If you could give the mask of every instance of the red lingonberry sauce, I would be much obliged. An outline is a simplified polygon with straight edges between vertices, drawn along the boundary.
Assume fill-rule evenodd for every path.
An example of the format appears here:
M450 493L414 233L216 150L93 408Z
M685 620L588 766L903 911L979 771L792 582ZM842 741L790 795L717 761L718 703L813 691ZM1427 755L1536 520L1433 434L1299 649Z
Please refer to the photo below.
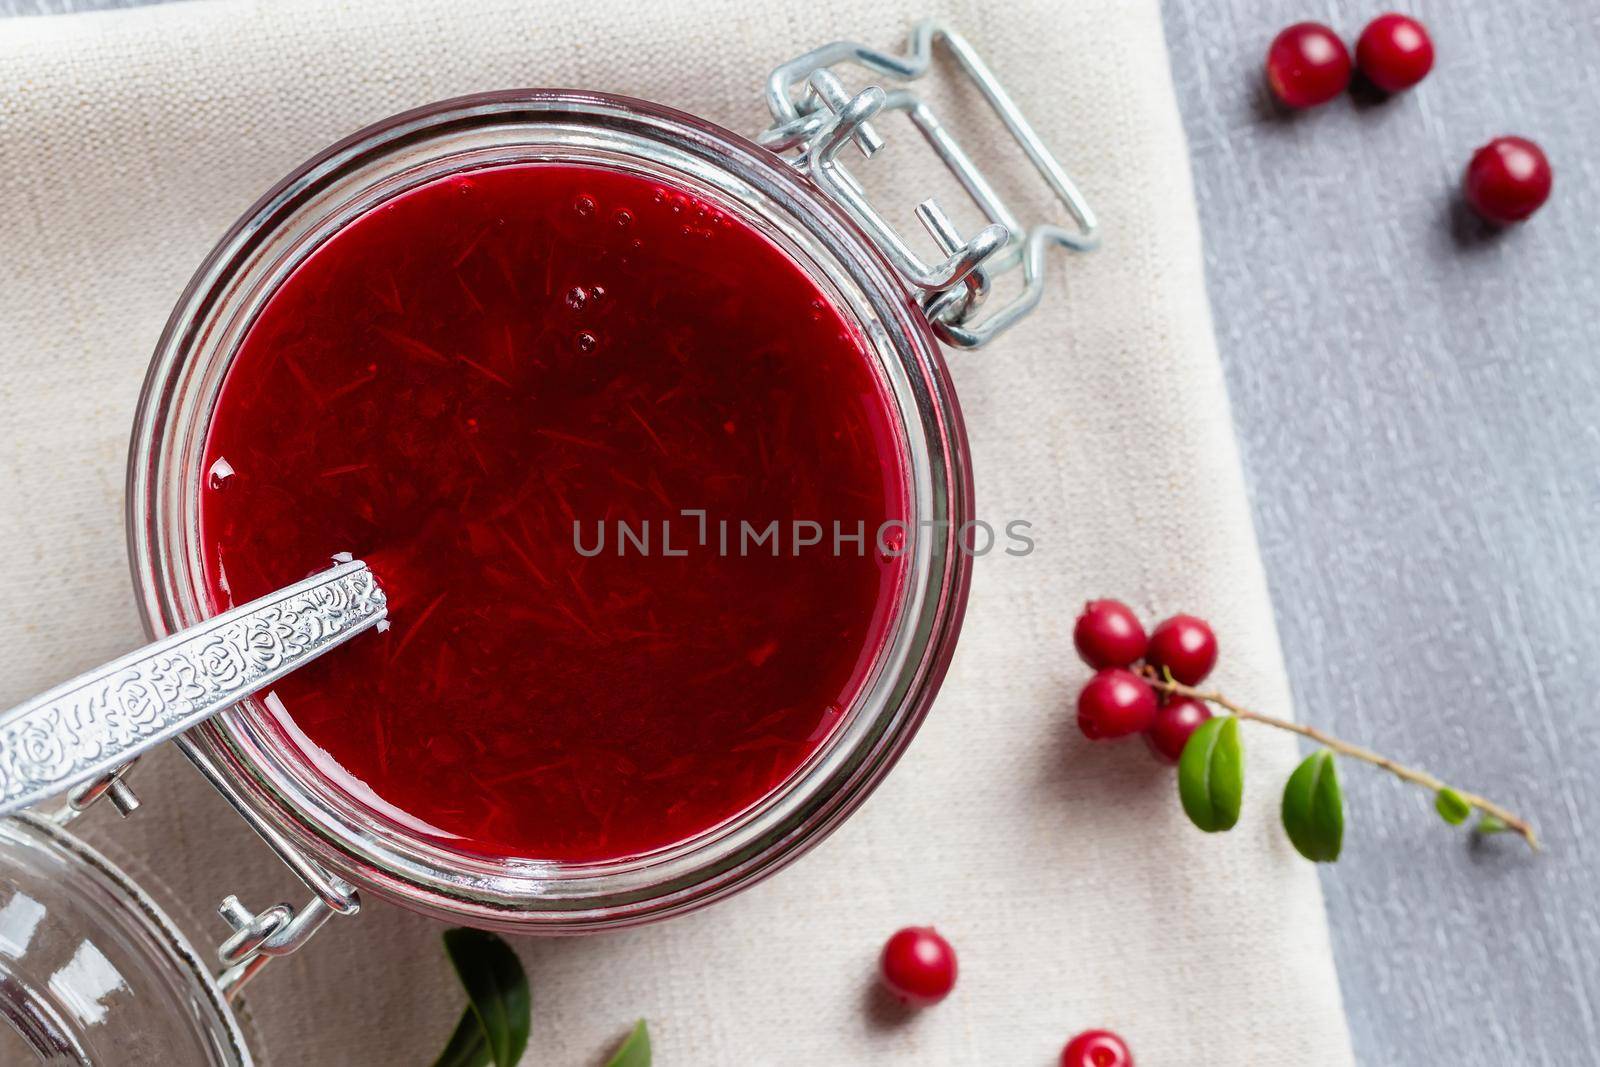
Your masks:
M895 617L905 563L875 546L874 531L907 518L907 483L895 410L858 331L787 254L741 218L687 191L618 169L531 163L482 170L411 189L346 226L300 266L269 299L229 368L210 427L200 515L210 596L217 611L303 577L343 550L369 561L390 597L392 630L363 638L276 684L265 703L285 737L331 783L411 832L475 853L579 862L622 858L675 843L721 823L767 795L821 746L864 686ZM781 523L781 555L763 543L740 555L740 521L759 534L772 519ZM822 523L823 544L797 549L791 522ZM629 541L619 556L618 519L650 534L649 555ZM835 519L848 536L864 524L865 546L831 539ZM706 545L681 508L706 511ZM720 519L730 521L728 554L719 550Z

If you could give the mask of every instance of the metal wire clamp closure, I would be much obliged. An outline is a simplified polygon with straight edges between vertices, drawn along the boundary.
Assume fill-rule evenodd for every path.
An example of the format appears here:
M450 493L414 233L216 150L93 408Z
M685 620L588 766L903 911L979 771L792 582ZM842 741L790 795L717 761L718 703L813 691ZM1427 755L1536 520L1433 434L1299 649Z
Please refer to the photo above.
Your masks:
M124 816L140 805L125 777L133 756L171 738L209 782L252 827L311 892L310 900L298 909L280 902L256 914L230 895L218 910L233 932L220 948L220 988L230 1000L271 958L292 953L334 914L354 914L361 906L357 889L321 866L246 802L240 790L184 731L319 654L387 621L387 599L366 565L341 554L330 569L146 646L0 715L0 809L15 810L56 789L72 786L67 804L49 817L63 827L100 799L109 799Z
M1045 252L1053 246L1084 252L1098 245L1098 226L1092 209L988 66L965 39L938 20L923 20L913 28L905 56L886 54L853 42L835 41L778 66L768 79L765 94L775 124L756 139L806 173L864 229L913 288L938 338L961 348L979 348L1032 311L1045 292ZM1073 222L1073 229L1043 222L1025 228L932 110L910 90L871 86L851 97L831 67L847 63L901 83L919 79L932 68L935 46L941 44L971 80L1039 172ZM903 111L990 221L967 241L932 198L919 203L915 213L947 259L935 264L925 263L869 202L861 185L837 157L846 142L853 142L868 159L885 143L870 121L884 111ZM978 311L996 276L1021 268L1024 290L1004 306L979 317Z

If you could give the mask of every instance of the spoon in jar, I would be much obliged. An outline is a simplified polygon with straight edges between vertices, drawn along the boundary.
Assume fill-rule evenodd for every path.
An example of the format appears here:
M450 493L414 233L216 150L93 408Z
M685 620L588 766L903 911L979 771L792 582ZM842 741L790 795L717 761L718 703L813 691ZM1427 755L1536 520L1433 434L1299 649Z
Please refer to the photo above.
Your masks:
M11 815L45 799L101 777L140 754L180 734L370 628L387 626L387 598L364 561L347 561L129 653L0 714L0 816Z

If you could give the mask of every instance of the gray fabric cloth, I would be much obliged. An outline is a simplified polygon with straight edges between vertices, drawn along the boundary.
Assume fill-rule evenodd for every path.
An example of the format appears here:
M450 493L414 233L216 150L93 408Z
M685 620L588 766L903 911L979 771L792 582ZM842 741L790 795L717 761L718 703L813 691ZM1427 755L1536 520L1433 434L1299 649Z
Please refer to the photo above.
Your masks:
M975 40L1079 178L1106 225L1105 249L1091 257L1055 262L1047 306L990 351L951 356L971 435L981 514L1036 524L1038 552L979 561L963 644L933 715L898 770L850 824L793 868L731 901L672 923L596 938L518 943L536 984L532 1062L596 1062L639 1015L650 1019L664 1064L1043 1063L1079 1028L1111 1025L1130 1039L1142 1063L1344 1064L1350 1057L1316 877L1276 829L1276 788L1252 789L1242 827L1227 837L1204 838L1182 820L1170 776L1134 744L1089 746L1075 731L1071 700L1085 673L1071 658L1071 619L1085 596L1120 595L1148 615L1191 609L1215 621L1225 649L1219 680L1246 702L1288 712L1288 693L1244 496L1206 301L1186 158L1154 0L991 4L934 3ZM390 112L443 96L523 84L588 86L657 99L745 131L763 126L759 85L773 64L839 35L893 47L926 4L822 2L546 5L289 1L197 4L13 24L0 39L0 241L6 255L0 307L0 556L11 562L0 598L0 703L9 703L140 641L126 574L120 505L127 427L146 360L172 301L210 244L262 189L320 146ZM336 921L300 954L269 967L247 998L276 1063L426 1063L452 1027L460 1001L431 923L374 899L359 919ZM139 771L146 808L125 824L100 813L87 828L200 912L229 891L257 906L290 894L292 882L191 772L166 755ZM871 994L873 960L885 935L911 921L936 923L961 951L961 986L946 1004L909 1020L880 1010ZM909 205L938 186L934 163L899 128L885 188ZM1002 140L968 99L934 90L977 156L1005 170ZM1250 735L1251 779L1280 782L1296 757L1289 737ZM1020 201L1038 211L1043 201L1023 168L1011 168Z

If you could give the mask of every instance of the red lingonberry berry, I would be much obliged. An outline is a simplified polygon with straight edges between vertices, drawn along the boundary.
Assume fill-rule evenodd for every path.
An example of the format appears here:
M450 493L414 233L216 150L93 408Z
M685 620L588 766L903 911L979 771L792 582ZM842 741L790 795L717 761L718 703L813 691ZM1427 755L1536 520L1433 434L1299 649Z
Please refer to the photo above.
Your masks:
M1173 764L1177 763L1189 738L1198 726L1211 717L1211 711L1203 702L1188 698L1174 698L1158 709L1154 723L1144 735L1147 746L1159 761Z
M1091 1030L1079 1034L1070 1040L1061 1053L1060 1062L1061 1067L1135 1067L1133 1058L1125 1042L1115 1033L1105 1030Z
M1319 105L1332 99L1347 88L1351 72L1351 59L1346 46L1332 30L1318 23L1304 22L1287 27L1273 40L1267 55L1266 72L1269 85L1276 96L1288 107L1299 109Z
M880 959L880 968L883 981L889 991L904 1002L917 1007L929 1006L943 1000L952 991L957 975L957 956L950 944L931 927L907 927L896 932L885 944Z
M1157 703L1154 690L1146 680L1125 669L1109 668L1097 673L1082 689L1077 704L1078 724L1084 735L1092 740L1108 739L1125 736L1149 729L1155 720Z
M1159 671L1166 670L1177 682L1191 686L1196 685L1208 675L1214 666L1218 655L1217 641L1210 627L1205 621L1193 616L1180 614L1161 622L1151 634L1147 651L1148 662Z
M1544 153L1536 143L1520 137L1505 136L1496 138L1477 150L1466 169L1463 186L1467 201L1478 214L1492 222L1507 224L1523 221L1544 204L1551 190L1553 178L1551 167Z
M1388 13L1378 17L1368 24L1357 41L1356 64L1369 81L1384 92L1396 93L1414 86L1428 74L1434 63L1434 47L1426 28L1418 21L1402 14Z
M1145 630L1132 610L1118 600L1100 599L1087 602L1075 625L1073 635L1075 646L1081 659L1092 668L1127 667L1141 658L1145 652L1147 641Z

